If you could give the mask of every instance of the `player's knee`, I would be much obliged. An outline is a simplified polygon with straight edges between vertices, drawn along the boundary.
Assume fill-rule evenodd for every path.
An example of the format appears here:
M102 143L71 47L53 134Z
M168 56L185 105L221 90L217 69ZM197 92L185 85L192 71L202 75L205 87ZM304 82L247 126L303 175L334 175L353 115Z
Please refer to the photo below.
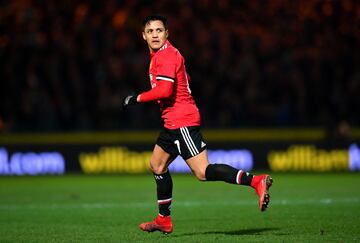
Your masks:
M167 171L167 167L164 165L156 165L152 163L150 163L150 170L154 173L159 175L165 173Z
M194 172L194 174L199 181L206 181L205 171L198 171Z

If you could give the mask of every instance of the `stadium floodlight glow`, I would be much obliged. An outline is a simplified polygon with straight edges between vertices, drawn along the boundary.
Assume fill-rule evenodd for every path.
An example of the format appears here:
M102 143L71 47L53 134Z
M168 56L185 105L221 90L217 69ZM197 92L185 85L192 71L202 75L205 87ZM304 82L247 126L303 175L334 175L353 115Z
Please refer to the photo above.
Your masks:
M0 175L32 175L55 174L64 174L65 170L65 161L63 157L60 153L56 152L44 152L40 153L28 152L26 153L16 152L9 158L8 151L4 148L0 148Z
M351 144L349 148L349 167L350 171L353 171L360 170L360 148L354 143L355 144Z

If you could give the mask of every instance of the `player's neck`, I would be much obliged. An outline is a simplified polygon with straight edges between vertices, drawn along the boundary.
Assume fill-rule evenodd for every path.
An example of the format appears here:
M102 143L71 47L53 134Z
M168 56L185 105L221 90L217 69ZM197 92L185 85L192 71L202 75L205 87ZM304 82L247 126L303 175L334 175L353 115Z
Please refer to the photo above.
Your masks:
M170 43L167 39L162 46L158 49L154 50L156 49L153 49L149 46L148 46L150 54L152 55L165 48L162 48L166 45L170 44Z

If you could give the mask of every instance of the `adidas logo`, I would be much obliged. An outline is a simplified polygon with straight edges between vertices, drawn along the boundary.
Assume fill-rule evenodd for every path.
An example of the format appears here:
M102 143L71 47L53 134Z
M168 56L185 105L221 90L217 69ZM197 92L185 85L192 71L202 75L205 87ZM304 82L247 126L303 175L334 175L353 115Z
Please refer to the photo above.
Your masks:
M160 180L163 179L163 176L159 175L156 175L154 176L156 180Z
M202 148L207 145L202 141L201 144L201 148Z

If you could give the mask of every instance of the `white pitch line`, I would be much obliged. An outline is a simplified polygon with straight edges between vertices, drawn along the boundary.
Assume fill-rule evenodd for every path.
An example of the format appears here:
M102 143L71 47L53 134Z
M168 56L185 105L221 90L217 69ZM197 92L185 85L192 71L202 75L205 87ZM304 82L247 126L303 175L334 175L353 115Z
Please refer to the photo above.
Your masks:
M49 204L0 204L0 210L27 210L42 209L49 210L66 209L96 209L119 208L147 208L153 207L157 203L156 202L134 202L104 203L100 202L92 203L73 203L69 204L67 203L61 204L57 203ZM289 199L277 199L271 200L271 205L320 205L343 204L349 204L360 203L360 198L341 198L337 199L331 198L320 198L316 199L299 200ZM203 201L199 200L189 201L176 201L176 198L173 205L177 207L195 207L202 206L200 207L217 205L226 206L249 205L256 205L258 201L254 200L224 201Z

